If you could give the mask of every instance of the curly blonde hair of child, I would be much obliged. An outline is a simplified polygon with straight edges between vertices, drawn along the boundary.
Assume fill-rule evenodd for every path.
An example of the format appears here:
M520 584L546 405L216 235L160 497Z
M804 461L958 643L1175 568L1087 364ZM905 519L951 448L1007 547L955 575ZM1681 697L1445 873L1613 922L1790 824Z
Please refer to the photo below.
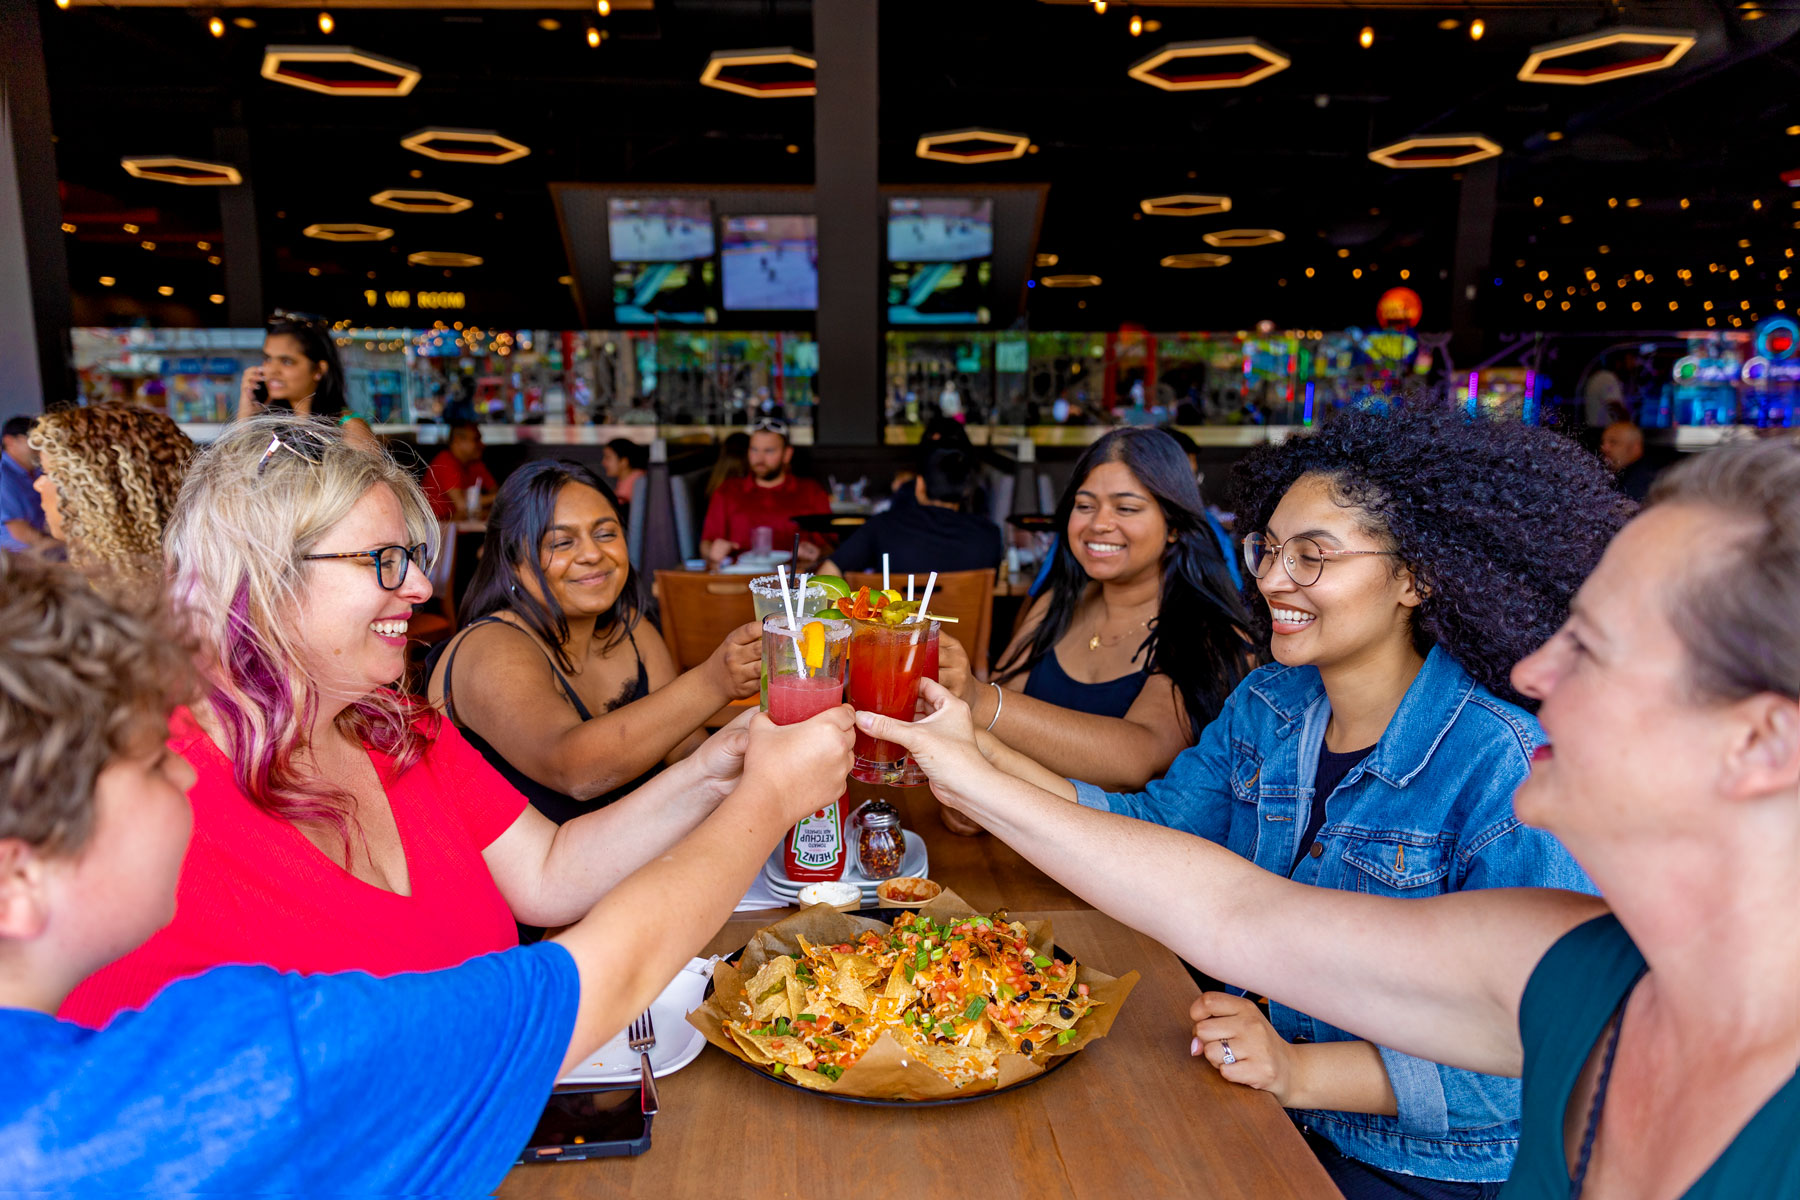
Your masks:
M163 575L162 537L195 451L194 443L164 413L128 404L106 403L93 406L58 410L42 415L30 436L30 443L43 457L43 469L55 488L71 564L89 575L109 577L115 584L160 586Z
M78 854L93 830L95 782L109 763L154 747L167 736L170 709L190 697L194 681L189 648L175 631L159 598L110 599L67 565L42 562L29 555L0 554L0 839L17 838L49 854Z

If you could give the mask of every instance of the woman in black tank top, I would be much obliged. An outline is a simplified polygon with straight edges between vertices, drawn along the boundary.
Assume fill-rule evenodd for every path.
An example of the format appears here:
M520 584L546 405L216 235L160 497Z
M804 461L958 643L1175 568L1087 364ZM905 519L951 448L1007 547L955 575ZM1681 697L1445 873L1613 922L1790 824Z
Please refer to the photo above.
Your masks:
M1002 657L994 684L969 683L964 693L979 726L1059 774L1082 779L1104 778L1108 787L1135 791L1160 774L1216 715L1232 689L1253 664L1246 617L1210 528L1192 472L1178 442L1161 430L1125 427L1102 436L1080 457L1056 510L1057 541L1043 588Z
M428 695L486 758L544 814L560 824L624 796L699 744L705 721L731 701L757 693L761 634L753 622L732 632L707 662L679 676L660 636L636 637L649 593L629 561L618 504L608 486L586 468L572 462L538 461L514 471L499 490L488 525L486 549L460 610L463 630L428 659Z

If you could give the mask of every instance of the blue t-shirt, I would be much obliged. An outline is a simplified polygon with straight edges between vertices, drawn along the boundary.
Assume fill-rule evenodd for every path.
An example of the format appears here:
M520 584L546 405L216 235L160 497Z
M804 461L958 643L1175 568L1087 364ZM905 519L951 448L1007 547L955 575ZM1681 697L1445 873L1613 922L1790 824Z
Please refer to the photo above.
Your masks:
M41 501L33 486L35 476L6 454L0 452L0 550L21 551L26 549L25 544L11 534L5 526L8 521L24 520L39 532L45 532L47 527Z
M307 977L260 967L224 967L168 986L144 1011L123 1013L96 1032L30 1010L0 1009L0 1186L10 1191L371 1193L489 1192L498 1185L535 1128L568 1046L580 992L574 961L561 946L547 943L477 957L454 969L377 979L360 972Z

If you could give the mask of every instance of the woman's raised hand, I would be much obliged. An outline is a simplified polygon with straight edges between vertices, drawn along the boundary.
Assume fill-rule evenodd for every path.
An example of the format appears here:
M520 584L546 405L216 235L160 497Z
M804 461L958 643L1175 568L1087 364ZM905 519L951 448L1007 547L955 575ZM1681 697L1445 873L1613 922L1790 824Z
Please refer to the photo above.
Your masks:
M919 686L929 714L915 722L903 722L872 712L857 712L857 725L872 736L901 744L927 776L933 792L942 803L961 810L982 780L992 778L995 770L978 749L969 706L937 682L924 678Z
M950 693L972 704L974 697L973 692L978 691L981 685L975 678L968 652L957 639L949 635L946 626L941 626L939 636L939 661L938 682Z
M724 638L704 665L727 702L747 698L758 693L760 685L762 631L760 621L751 621L735 629Z
M854 741L853 714L848 705L839 705L796 724L777 726L764 712L753 715L748 724L748 741L744 752L743 775L746 785L755 782L768 785L782 799L790 824L840 798L853 760L851 752Z
M710 789L716 802L736 787L742 775L745 755L749 742L749 725L757 711L750 708L710 736L690 755L683 761L695 774L694 783L698 789Z
M240 382L239 415L240 419L254 414L260 410L262 403L256 393L257 388L265 382L265 369L259 365L247 368L242 374Z

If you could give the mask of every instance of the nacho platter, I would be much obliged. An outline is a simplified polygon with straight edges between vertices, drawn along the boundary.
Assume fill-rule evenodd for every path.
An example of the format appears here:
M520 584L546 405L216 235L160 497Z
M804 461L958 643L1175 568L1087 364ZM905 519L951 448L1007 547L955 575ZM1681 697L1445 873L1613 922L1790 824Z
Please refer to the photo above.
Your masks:
M979 914L948 891L919 910L877 909L851 915L817 905L754 934L746 947L716 967L713 987L688 1020L712 1042L750 1069L785 1086L857 1103L905 1106L969 1102L1035 1081L1105 1034L1137 979L1135 971L1118 980L1094 970L1054 943L1048 922L1016 923L1006 913Z

